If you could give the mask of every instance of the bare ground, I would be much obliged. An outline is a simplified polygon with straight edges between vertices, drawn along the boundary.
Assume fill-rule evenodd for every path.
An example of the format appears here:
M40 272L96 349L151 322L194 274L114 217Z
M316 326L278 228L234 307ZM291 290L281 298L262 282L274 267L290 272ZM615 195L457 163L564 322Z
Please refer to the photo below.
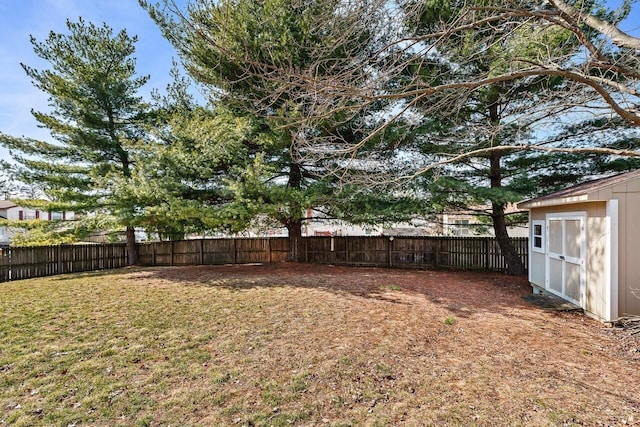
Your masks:
M128 269L109 274L92 274L35 280L0 285L1 338L10 343L0 350L0 424L31 425L402 425L411 426L434 425L635 425L640 417L640 352L637 341L578 313L546 312L520 299L532 291L526 280L498 274L357 268L288 263L262 266L223 266Z

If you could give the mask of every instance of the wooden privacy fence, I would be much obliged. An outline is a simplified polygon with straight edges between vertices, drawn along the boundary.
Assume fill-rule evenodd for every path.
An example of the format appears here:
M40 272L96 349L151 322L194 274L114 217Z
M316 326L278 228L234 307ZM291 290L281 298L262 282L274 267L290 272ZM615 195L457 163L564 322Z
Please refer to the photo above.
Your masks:
M343 236L345 237L305 237L305 258L307 262L370 266L381 266L403 268L445 269L496 271L506 271L507 266L495 238L486 237L361 237ZM528 266L528 238L513 238L512 241L525 266Z
M287 238L227 238L223 239L207 239L158 242L143 244L139 245L139 260L142 265L157 266L230 264L262 263L281 262L287 259L289 247Z
M0 250L0 282L61 274L107 269L121 268L127 265L126 244L103 244L101 245L70 245L27 247L16 247L4 248Z
M305 262L349 265L408 268L505 271L507 266L494 237L373 237L345 236L341 237L306 237L302 239ZM288 238L229 238L174 241L139 244L139 260L142 265L159 266L265 263L286 261L289 250ZM0 282L67 273L120 268L127 265L126 244L103 244L99 245L70 245L35 247L14 247L0 250ZM513 242L525 265L528 260L528 238L513 238Z
M304 262L367 266L498 271L505 271L507 266L494 237L363 237L359 236L327 237L303 237ZM150 243L140 245L140 262L144 265L155 266L260 263L280 262L286 260L289 248L288 238L236 238L232 239L208 239ZM512 240L526 267L528 252L528 238L514 238Z

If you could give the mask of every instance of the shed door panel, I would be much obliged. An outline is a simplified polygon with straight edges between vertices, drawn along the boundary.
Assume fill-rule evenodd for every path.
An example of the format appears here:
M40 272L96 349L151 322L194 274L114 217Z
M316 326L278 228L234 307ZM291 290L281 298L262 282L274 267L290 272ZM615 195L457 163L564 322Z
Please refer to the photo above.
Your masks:
M581 220L569 219L564 221L565 227L565 247L564 254L567 259L572 258L572 263L577 263L581 258L581 245L582 241L581 228Z
M557 254L562 254L562 220L550 219L549 224L548 230L549 252Z
M573 300L577 301L581 301L581 266L579 265L567 262L565 264L565 295Z
M548 290L573 302L582 305L585 281L584 261L585 253L585 220L583 216L564 216L560 215L556 217L547 217L548 244L547 259L547 271L546 286Z
M562 294L563 274L563 263L561 260L550 258L549 261L549 270L548 272L549 276L547 282L547 288L557 293Z

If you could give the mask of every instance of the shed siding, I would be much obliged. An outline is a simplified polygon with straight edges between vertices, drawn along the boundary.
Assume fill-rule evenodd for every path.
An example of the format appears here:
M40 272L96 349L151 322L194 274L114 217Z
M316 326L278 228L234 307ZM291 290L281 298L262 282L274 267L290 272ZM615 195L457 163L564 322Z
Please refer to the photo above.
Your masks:
M640 179L634 179L636 180L631 180L627 181L627 192L634 193L640 193Z
M613 188L614 187L607 187L605 188L604 188L589 194L589 200L596 201L605 201L614 198L613 193L614 193ZM619 184L618 186L617 185L619 191Z
M529 277L531 283L543 288L545 287L545 254L537 252L530 251L529 255L531 259L531 267Z
M607 317L607 276L606 278L607 236L606 205L603 203L601 207L591 209L587 214L587 223L586 268L586 293L585 310L603 319Z
M640 190L634 184L636 191L623 194L616 195L619 200L620 221L619 258L619 314L623 315L627 314L640 315L640 221L638 221L638 215L640 215ZM627 187L630 189L631 185Z

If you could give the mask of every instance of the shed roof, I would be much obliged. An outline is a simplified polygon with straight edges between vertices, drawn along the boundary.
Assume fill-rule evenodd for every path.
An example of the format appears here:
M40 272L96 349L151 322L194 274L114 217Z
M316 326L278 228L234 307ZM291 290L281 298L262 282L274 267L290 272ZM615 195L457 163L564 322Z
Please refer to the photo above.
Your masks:
M17 207L17 205L11 201L9 200L0 200L0 209L7 209L15 207Z
M529 209L534 207L551 206L570 203L584 202L590 200L588 196L605 188L624 183L631 180L640 180L640 169L631 172L623 173L612 176L586 182L542 196L518 203L518 208L525 209Z

